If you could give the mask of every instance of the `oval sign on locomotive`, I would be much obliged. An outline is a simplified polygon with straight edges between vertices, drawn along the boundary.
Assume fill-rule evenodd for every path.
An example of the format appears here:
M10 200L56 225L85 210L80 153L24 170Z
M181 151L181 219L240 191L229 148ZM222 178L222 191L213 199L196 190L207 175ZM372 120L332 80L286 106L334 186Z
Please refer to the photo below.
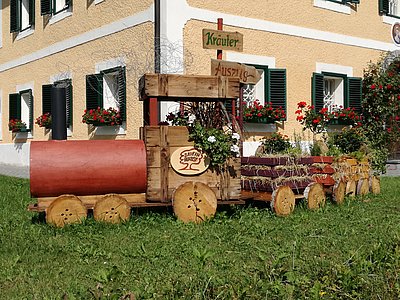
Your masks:
M185 146L187 147L182 147L178 149L173 152L170 158L170 162L173 169L178 173L182 175L197 175L202 173L208 169L209 165L209 160L204 152L200 151L192 146Z

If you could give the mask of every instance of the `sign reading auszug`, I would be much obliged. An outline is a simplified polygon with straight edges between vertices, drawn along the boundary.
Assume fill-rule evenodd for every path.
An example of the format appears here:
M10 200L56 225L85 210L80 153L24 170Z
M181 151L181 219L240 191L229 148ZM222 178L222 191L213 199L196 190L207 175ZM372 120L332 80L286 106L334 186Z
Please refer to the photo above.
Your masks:
M243 35L238 32L230 32L215 30L207 29L203 29L202 33L203 35L203 48L208 49L229 50L241 52L243 51Z

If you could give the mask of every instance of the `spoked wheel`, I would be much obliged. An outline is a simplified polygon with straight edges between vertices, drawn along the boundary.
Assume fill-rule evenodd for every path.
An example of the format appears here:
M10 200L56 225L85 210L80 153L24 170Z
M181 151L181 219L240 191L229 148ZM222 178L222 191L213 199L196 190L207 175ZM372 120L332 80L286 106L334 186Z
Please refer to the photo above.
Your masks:
M87 210L78 197L74 195L61 195L54 200L49 206L46 211L46 222L53 225L57 227L62 227L68 224L79 223L87 217Z
M278 188L273 191L271 205L272 210L274 211L276 215L281 216L285 216L289 215L293 212L295 205L295 196L291 188L287 186L279 186Z
M345 196L346 188L346 183L342 180L338 180L335 184L333 188L333 194L332 192L333 201L338 204L342 204L344 200Z
M131 209L127 202L125 198L119 195L115 194L108 194L99 199L95 204L93 214L96 221L111 223L115 224L120 222L129 220L130 214Z
M183 184L176 189L173 196L173 207L174 213L178 219L184 222L193 222L200 223L206 219L211 218L215 215L217 207L217 199L213 190L203 183L190 181Z
M315 182L309 184L306 188L304 192L304 198L306 199L308 208L311 209L317 209L324 206L326 201L326 197L323 185L319 183Z

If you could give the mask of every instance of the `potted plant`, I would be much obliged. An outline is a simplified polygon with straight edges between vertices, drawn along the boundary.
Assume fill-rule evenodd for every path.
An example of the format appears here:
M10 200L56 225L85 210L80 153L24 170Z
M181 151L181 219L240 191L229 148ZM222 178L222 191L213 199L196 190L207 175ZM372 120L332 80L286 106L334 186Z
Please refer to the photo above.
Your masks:
M251 123L266 123L264 124L273 123L276 121L285 120L286 116L285 112L281 107L277 108L273 108L272 102L267 103L264 105L260 104L259 100L256 100L250 103L245 103L243 110L243 121Z
M9 121L8 125L9 131L10 131L14 133L21 132L25 132L29 131L27 128L26 123L19 119L13 119Z
M51 129L52 123L52 118L50 113L46 113L36 118L36 119L35 123L40 127L44 127L46 129Z
M115 109L110 107L111 108L106 109L98 107L99 108L95 109L85 110L83 115L82 118L82 122L88 124L90 124L94 126L110 126L121 125L122 123L122 119L121 115L119 111Z

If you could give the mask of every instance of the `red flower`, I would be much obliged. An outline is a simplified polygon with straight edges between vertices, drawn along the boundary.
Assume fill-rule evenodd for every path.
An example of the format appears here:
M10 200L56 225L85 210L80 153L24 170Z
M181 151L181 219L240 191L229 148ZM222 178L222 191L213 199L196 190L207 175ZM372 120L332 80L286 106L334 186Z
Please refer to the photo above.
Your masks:
M369 87L373 90L377 87L375 86L377 85L373 84Z
M387 89L391 89L392 87L391 83L390 85L389 83L387 86Z
M301 122L304 118L304 116L300 115L301 116L297 116L296 120L297 118L297 121Z
M312 121L313 124L317 124L321 121L319 119L315 119Z
M381 85L379 85L379 89L383 89L383 86Z
M307 103L306 105L306 102L302 101L304 102L299 102L298 104L298 108L302 108L306 107Z
M302 111L303 110L296 110L295 114L300 114Z

